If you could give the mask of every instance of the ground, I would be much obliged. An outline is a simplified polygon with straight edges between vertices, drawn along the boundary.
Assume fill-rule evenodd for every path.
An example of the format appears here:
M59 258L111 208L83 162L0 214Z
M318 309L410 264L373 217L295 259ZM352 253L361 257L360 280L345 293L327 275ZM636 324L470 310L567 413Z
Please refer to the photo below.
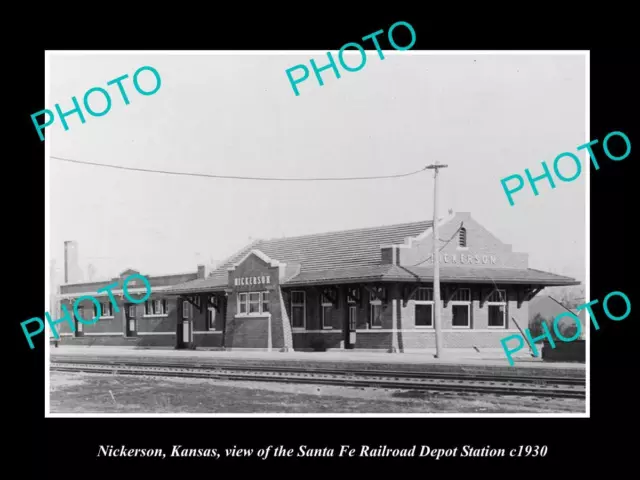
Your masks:
M58 372L52 371L50 375L50 410L52 414L95 413L135 414L150 413L170 414L187 413L328 413L410 413L414 414L427 413L585 413L585 401L578 399L559 399L422 391L418 391L258 382L227 381L221 380Z

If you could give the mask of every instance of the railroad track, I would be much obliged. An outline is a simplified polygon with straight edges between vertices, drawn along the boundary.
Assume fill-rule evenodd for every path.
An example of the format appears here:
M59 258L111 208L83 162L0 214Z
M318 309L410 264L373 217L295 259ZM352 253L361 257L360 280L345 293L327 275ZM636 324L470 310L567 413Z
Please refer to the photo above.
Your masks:
M585 382L583 378L545 377L533 376L500 376L481 374L381 371L353 370L336 370L332 369L246 365L242 366L222 365L185 365L173 363L155 362L79 361L51 361L50 369L56 371L175 377L252 381L266 381L286 383L294 383L420 390L433 390L531 396L542 397L585 398Z

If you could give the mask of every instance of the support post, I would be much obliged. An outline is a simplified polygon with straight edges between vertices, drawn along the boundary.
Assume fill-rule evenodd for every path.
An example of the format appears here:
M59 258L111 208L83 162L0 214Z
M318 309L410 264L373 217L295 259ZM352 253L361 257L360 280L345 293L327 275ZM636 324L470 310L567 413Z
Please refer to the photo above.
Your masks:
M447 168L448 165L443 165L436 163L425 168L434 170L434 189L433 222L433 261L434 267L433 290L434 297L435 319L436 349L436 358L442 358L443 341L441 327L441 313L440 290L439 270L438 229L437 189L438 171L439 168Z

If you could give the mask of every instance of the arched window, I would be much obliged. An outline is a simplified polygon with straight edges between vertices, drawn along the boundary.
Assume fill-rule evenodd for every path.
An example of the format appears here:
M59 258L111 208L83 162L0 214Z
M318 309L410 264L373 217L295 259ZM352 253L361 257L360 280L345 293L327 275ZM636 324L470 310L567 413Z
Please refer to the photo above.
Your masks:
M467 247L467 242L466 229L463 227L462 227L459 232L459 246L462 247Z

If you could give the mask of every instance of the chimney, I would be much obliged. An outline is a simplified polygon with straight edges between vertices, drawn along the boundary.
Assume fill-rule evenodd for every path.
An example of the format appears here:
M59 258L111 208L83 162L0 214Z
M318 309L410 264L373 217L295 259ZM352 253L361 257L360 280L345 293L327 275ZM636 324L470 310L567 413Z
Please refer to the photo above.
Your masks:
M64 283L73 283L79 281L78 276L79 271L78 256L78 244L74 241L64 241Z
M206 278L206 266L204 265L198 265L197 268L197 277L198 279L202 279Z

